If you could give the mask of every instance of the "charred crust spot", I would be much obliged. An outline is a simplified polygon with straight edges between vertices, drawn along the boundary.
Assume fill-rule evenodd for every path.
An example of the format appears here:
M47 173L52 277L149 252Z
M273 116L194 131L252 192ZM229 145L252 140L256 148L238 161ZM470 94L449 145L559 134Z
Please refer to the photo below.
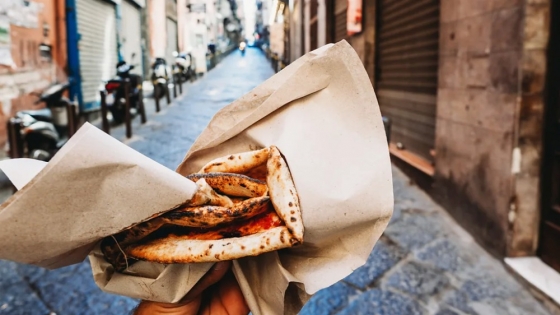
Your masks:
M244 188L248 188L247 187L245 183L240 183L239 185Z
M290 220L292 222L296 222L297 220L295 217L291 217Z
M281 243L284 243L285 242L284 237L284 233L281 233L280 238Z
M192 250L191 247L188 247L188 250L191 251Z
M276 166L278 169L282 167L280 160L277 160L276 162Z
M270 245L270 240L268 237L266 240L266 244L269 245Z
M210 244L209 247L210 250L213 246L213 244Z
M296 213L294 212L296 211L292 210L290 212L292 215Z
M260 249L264 249L265 247L266 246L262 245L261 244Z
M242 236L240 232L236 231L230 231L226 232L223 232L219 233L221 234L223 238L235 238L240 237ZM228 246L231 243L227 243Z
M291 207L293 206L293 203L291 202L290 201L288 205Z
M245 246L241 245L241 249L244 250L245 250Z
M219 259L220 255L221 254L216 254L213 256L217 259Z
M234 157L236 156L232 155L227 159L232 160L236 158Z

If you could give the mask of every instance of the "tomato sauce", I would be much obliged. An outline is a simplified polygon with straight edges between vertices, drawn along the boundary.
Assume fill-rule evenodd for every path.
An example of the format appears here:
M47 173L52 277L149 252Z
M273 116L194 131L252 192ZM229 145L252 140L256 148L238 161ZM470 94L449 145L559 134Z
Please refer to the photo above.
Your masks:
M200 228L191 228L169 225L154 233L160 235L150 235L152 237L162 237L164 233L168 235L172 234L182 238L185 238L195 240L214 240L237 237L241 237L254 234L265 231L269 229L283 225L282 221L272 208L265 212L248 220L206 229Z

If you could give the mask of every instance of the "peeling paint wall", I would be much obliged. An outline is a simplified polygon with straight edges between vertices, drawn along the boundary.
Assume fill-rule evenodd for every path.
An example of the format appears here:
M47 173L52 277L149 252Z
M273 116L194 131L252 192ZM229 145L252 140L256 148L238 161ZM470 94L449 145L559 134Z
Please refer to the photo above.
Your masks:
M434 190L436 196L446 207L452 215L489 249L500 256L505 256L510 236L509 215L515 181L511 171L515 138L516 113L519 101L523 37L524 2L519 0L442 0L440 14L440 50L436 132L436 172Z
M508 256L521 256L534 255L537 249L540 214L540 193L539 189L542 158L542 139L544 111L544 94L546 70L546 58L550 25L550 0L531 0L525 2L522 56L520 68L521 74L521 88L516 120L514 145L518 148L520 154L519 169L515 176L514 197L515 202L512 206L511 211L514 218L512 225L512 233L508 251Z
M539 187L542 139L543 101L544 78L546 70L546 51L548 36L549 0L441 0L440 50L436 137L436 172L434 193L456 219L464 226L487 248L500 256L519 256L534 255L536 250L540 209Z
M34 92L40 92L54 82L68 80L65 74L66 62L66 44L64 6L64 0L33 0L44 6L38 15L36 28L29 28L12 25L10 29L11 53L15 67L0 66L0 157L5 155L4 147L7 135L6 128L7 120L20 110L37 108L33 103L37 98L29 93ZM41 58L39 51L39 44L46 44L51 46L52 60ZM45 37L44 26L48 27L48 33Z

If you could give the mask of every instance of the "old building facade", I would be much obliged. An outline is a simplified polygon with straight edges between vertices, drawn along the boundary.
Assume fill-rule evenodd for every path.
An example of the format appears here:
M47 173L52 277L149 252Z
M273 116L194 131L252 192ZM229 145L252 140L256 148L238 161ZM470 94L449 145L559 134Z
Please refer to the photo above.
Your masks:
M1 105L0 118L0 143L2 148L6 141L6 121L19 110L37 108L33 103L36 98L32 93L40 92L53 83L67 80L65 73L66 61L66 38L64 1L38 0L30 2L16 1L1 1L0 6L0 101ZM0 156L4 155L3 149Z
M360 12L350 12L353 0L328 0L317 21L326 21L326 33L317 35L328 43L346 39L360 56L374 86L383 115L392 121L390 151L395 162L414 175L432 196L487 249L500 257L518 257L535 256L560 272L560 180L558 106L558 22L560 18L559 4L549 0L442 0L410 1L364 0ZM314 48L313 44L306 44L313 36L312 23L301 26L298 17L306 18L295 2L290 7L290 40L304 45L292 44L291 61ZM349 23L361 22L361 31L349 32ZM320 9L323 2L315 1Z

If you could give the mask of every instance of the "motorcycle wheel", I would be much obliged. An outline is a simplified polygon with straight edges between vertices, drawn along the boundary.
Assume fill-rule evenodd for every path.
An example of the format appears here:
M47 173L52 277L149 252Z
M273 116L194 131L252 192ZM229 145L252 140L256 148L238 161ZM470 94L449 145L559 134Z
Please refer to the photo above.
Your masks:
M52 157L50 153L47 151L39 149L38 149L31 151L29 154L29 158L38 160L46 162L50 161L51 157Z
M160 99L165 95L163 87L159 84L155 84L157 85L154 85L154 89L153 93L154 95L154 99Z
M30 158L48 162L52 157L51 151L56 151L56 144L50 139L45 138L35 134L29 134L25 139L27 146L28 157Z
M110 110L111 114L113 118L113 122L116 124L121 124L125 119L125 112L123 108L123 110L119 110L118 108L111 107Z

